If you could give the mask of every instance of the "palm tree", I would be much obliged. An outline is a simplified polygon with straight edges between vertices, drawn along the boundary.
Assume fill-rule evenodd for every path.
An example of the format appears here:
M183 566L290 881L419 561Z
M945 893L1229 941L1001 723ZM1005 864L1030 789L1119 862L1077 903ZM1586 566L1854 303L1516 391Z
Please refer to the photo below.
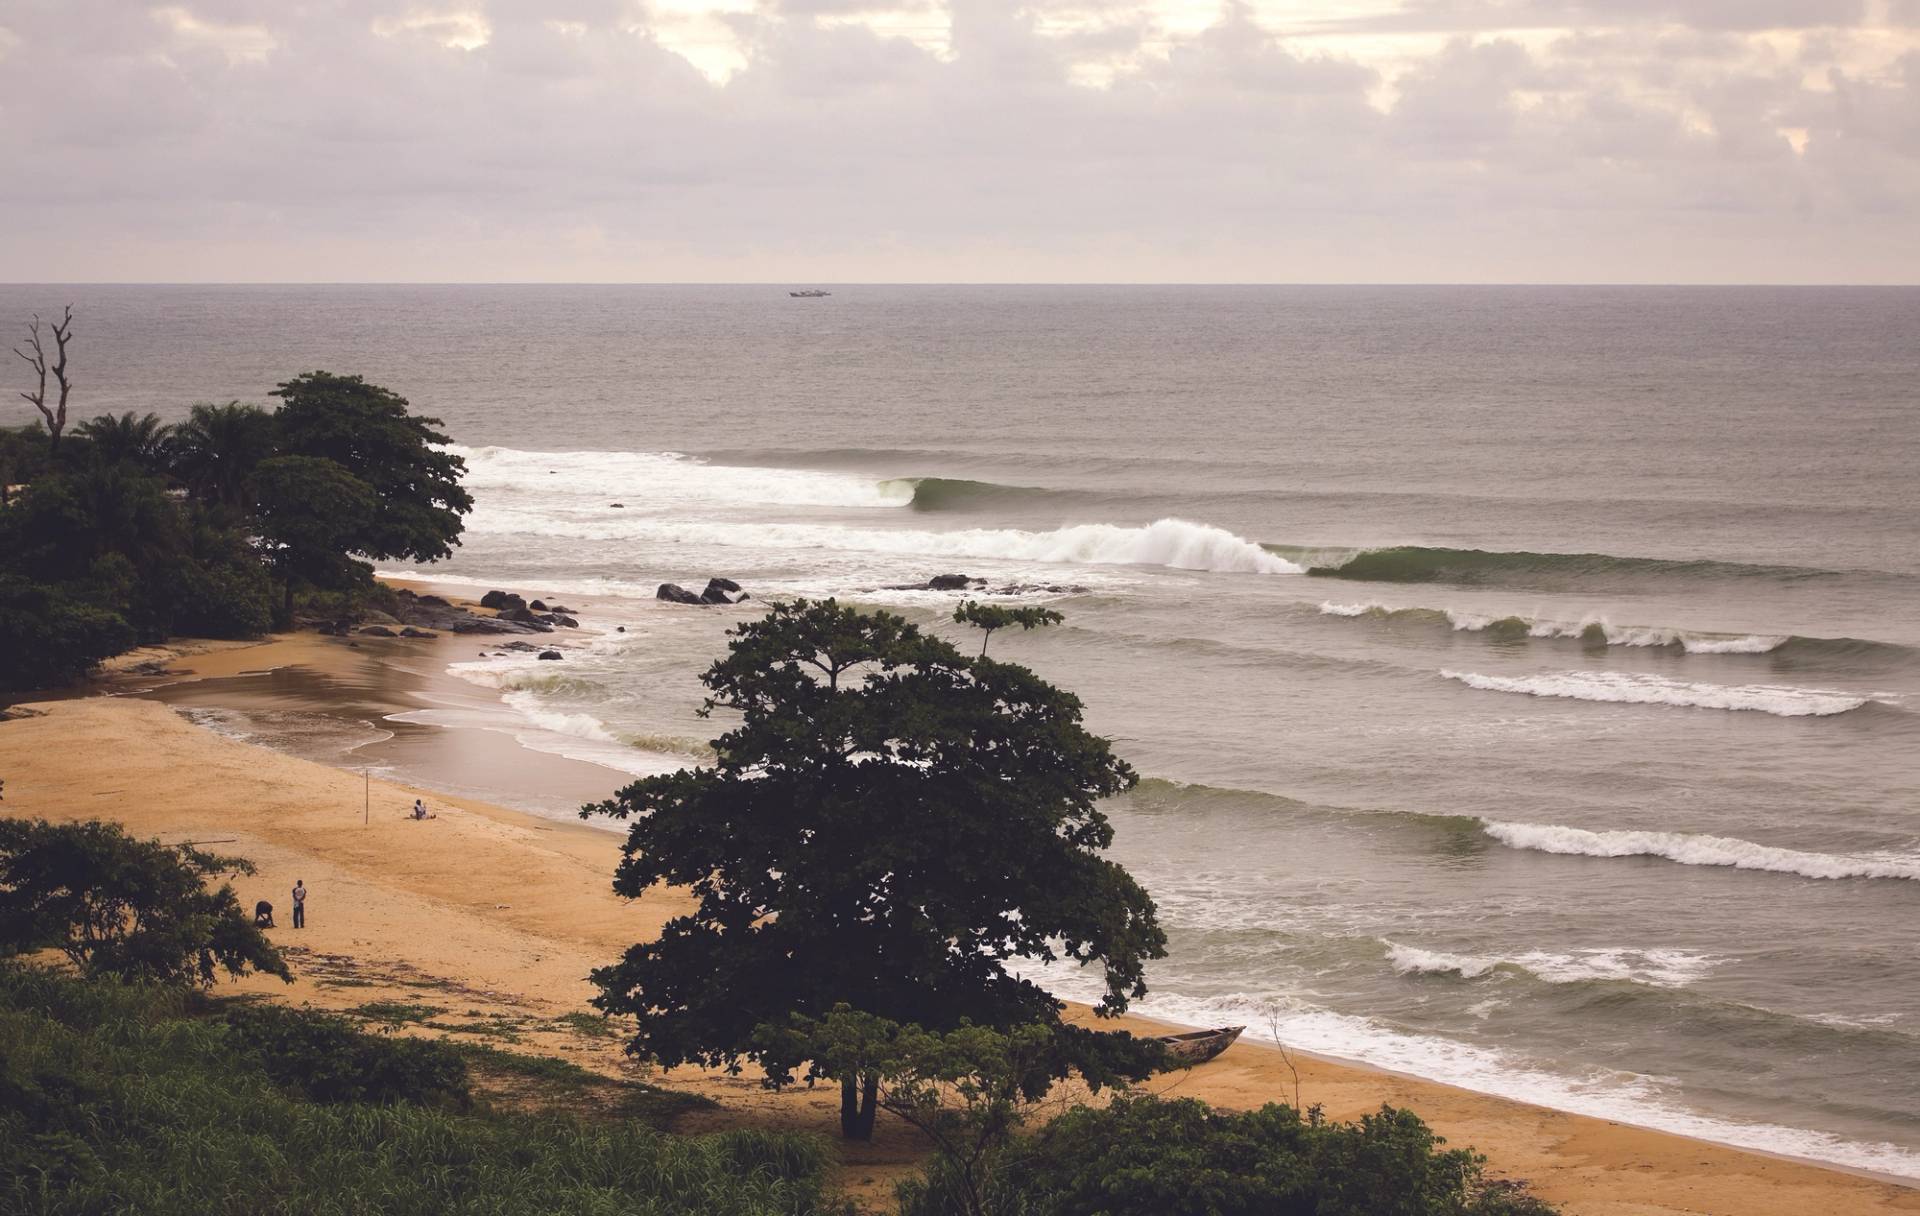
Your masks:
M78 425L72 433L88 442L91 455L96 462L109 467L123 463L130 463L148 472L163 472L168 464L168 437L171 429L150 411L142 418L129 411L119 416L104 414Z
M244 511L253 505L252 473L261 461L274 455L274 416L260 407L233 402L224 405L202 404L193 405L189 419L173 429L173 470L197 500Z

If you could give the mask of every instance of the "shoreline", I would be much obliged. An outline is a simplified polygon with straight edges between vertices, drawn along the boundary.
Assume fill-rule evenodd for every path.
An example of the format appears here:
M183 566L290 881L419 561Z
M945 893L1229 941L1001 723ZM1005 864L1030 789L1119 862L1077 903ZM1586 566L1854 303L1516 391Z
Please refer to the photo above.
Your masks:
M503 807L490 791L441 793L425 782L399 783L200 730L168 706L252 699L293 712L354 714L396 704L396 672L407 695L444 695L422 662L442 670L451 651L483 644L474 637L415 643L294 635L186 654L161 686L112 689L119 696L38 703L49 715L0 728L0 774L10 781L5 813L117 818L145 836L205 827L239 831L319 873L344 868L347 882L391 893L409 915L476 948L517 951L526 969L516 976L486 965L460 981L468 988L510 993L537 1006L584 1008L586 967L612 960L611 948L673 914L673 893L648 893L637 921L607 885L621 836L551 811ZM1453 1142L1487 1152L1496 1173L1530 1179L1541 1195L1572 1213L1797 1213L1807 1211L1920 1212L1920 1195L1912 1181L1544 1108L1373 1066L1291 1050L1305 1102L1322 1102L1335 1118L1350 1118L1385 1101L1413 1108ZM398 846L435 841L434 829L460 824L458 848L418 857L410 847L369 856L351 840L359 815L311 834L259 807L224 815L191 780L200 771L224 772L252 793L272 773L295 795L358 803L351 795L379 791L396 814L419 789L450 812L432 825L400 824ZM512 765L517 780L598 787L598 798L631 778L601 766L483 738L479 747L450 743L446 736L491 736L482 730L413 726L411 741L401 731L348 749L354 756L383 749L415 764L425 751ZM1143 1088L1239 1107L1292 1098L1292 1078L1275 1047L1249 1037L1213 1065ZM727 1111L747 1119L827 1123L824 1099L812 1116L798 1092L770 1096L741 1078L701 1077L681 1068L662 1082L720 1096ZM148 805L135 806L87 784L122 784L114 774L75 773L62 736L133 735L142 795L158 786ZM475 959L367 923L359 916L351 945L362 954L426 971L475 971ZM502 892L530 886L529 859L565 872L560 890L541 882L542 908L482 907L445 871L483 859ZM915 1149L896 1135L849 1157L850 1169L898 1173ZM371 816L363 831L394 838L396 825ZM46 734L45 754L18 748L17 738ZM296 986L315 1003L357 990L309 989ZM1129 1016L1118 1025L1156 1031L1166 1024ZM478 920L490 945L468 939ZM122 675L115 684L145 683L147 675ZM247 898L266 878L239 887Z

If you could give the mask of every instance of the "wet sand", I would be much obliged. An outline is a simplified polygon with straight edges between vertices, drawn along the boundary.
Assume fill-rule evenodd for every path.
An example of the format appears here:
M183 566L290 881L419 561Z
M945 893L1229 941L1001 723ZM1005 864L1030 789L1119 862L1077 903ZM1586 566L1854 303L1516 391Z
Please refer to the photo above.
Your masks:
M425 641L299 637L214 649L171 660L176 676L119 675L107 687L118 695L35 703L32 715L0 723L1 813L62 819L109 818L162 840L219 840L218 849L252 858L259 875L235 882L244 903L265 897L284 910L276 941L296 947L294 985L253 978L238 987L334 1009L384 999L433 1004L443 1023L509 1029L527 1048L555 1052L608 1072L634 1072L616 1043L555 1020L587 1008L588 974L687 906L685 896L667 889L627 902L609 889L620 837L566 816L571 808L606 795L630 778L595 765L527 750L499 731L394 724L388 715L466 695L483 709L493 695L444 676L446 664L486 646L469 636ZM1920 1190L1843 1172L1551 1110L1295 1052L1300 1098L1347 1119L1387 1102L1414 1108L1452 1142L1485 1151L1495 1173L1525 1178L1572 1216L1920 1214ZM771 1125L835 1132L838 1096L822 1090L768 1094L753 1079L680 1068L653 1079L717 1099L719 1108L687 1117L684 1127ZM1157 1080L1146 1088L1240 1108L1294 1097L1294 1069L1271 1047L1244 1041L1206 1067ZM911 1132L884 1118L875 1144L849 1148L843 1182L875 1207L923 1149ZM307 930L286 929L287 890L298 876L312 892ZM415 796L425 796L439 818L419 824L404 817ZM301 756L217 734L243 732Z

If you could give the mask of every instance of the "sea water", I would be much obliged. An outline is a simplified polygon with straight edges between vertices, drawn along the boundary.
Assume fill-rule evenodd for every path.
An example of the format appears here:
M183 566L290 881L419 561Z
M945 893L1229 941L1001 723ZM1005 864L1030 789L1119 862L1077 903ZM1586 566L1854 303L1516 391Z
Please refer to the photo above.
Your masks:
M1144 1011L1195 1024L1244 1023L1298 1046L1558 1107L1920 1178L1920 343L1920 290L1805 289L839 287L827 299L791 300L783 287L0 287L0 315L77 304L79 410L152 409L174 419L194 400L262 400L276 381L309 369L363 373L446 421L476 500L460 552L434 576L593 602L566 663L474 657L456 673L497 696L521 739L606 766L608 786L706 758L698 676L748 606L699 610L655 602L657 584L732 577L757 598L837 595L950 635L956 594L888 589L943 573L968 573L1067 615L1061 628L995 637L992 648L1082 696L1089 723L1144 775L1138 791L1110 802L1118 855L1157 899L1171 954L1151 968ZM1062 994L1091 994L1090 977L1055 970Z

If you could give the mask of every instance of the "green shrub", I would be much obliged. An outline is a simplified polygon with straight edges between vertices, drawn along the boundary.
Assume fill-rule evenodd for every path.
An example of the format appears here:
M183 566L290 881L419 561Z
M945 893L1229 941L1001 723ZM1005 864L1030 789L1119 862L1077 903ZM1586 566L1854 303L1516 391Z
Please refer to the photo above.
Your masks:
M997 1160L980 1210L998 1216L1552 1216L1552 1209L1513 1184L1486 1180L1481 1157L1468 1150L1444 1150L1438 1137L1413 1113L1386 1107L1353 1123L1329 1123L1274 1103L1247 1113L1217 1112L1199 1101L1128 1097L1104 1109L1077 1108L1008 1148ZM960 1177L938 1167L898 1188L902 1216L971 1216Z
M227 1015L238 1047L250 1053L268 1077L316 1102L389 1104L399 1102L463 1109L471 1105L465 1060L451 1046L435 1040L398 1038L367 1033L344 1018L261 1004Z
M365 1213L441 1213L463 1216L812 1216L829 1211L820 1191L827 1150L817 1138L757 1132L679 1138L636 1123L451 1110L412 1102L314 1101L306 1094L312 1077L282 1083L268 1073L266 1059L279 1049L308 1054L323 1049L332 1030L310 1033L292 1025L313 1015L295 1011L204 1017L205 1000L186 993L56 976L0 966L0 1211L13 1216L90 1216L99 1212L152 1216L344 1216Z

